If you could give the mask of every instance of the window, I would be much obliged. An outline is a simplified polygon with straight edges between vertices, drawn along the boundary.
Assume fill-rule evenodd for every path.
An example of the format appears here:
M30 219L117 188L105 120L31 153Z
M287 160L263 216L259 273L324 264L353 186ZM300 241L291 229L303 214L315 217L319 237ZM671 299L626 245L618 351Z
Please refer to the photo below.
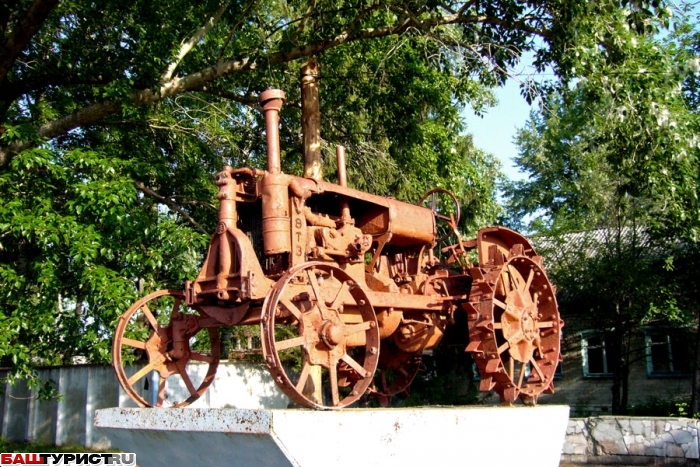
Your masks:
M586 331L581 334L583 369L584 377L612 377L611 369L612 367L610 358L609 345L606 346L606 337L603 333L594 331Z
M691 347L692 337L688 329L647 328L645 331L645 337L647 372L649 376L681 376L692 374L691 359Z
M558 362L557 366L555 370L554 376L554 380L560 380L564 377L563 376L562 362Z

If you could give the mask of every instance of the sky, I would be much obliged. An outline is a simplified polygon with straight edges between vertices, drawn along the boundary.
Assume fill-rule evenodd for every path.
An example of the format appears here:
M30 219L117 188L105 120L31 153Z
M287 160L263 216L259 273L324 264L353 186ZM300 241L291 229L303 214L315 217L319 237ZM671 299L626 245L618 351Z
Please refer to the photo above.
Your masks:
M495 107L489 109L483 117L476 116L471 108L465 109L464 116L468 125L466 132L471 133L476 147L494 155L502 162L502 170L510 180L521 180L526 177L513 166L513 159L517 154L517 149L513 141L517 129L522 128L528 119L531 108L520 95L519 84L516 79L509 78L505 86L495 91L499 102ZM534 72L532 65L533 58L531 53L525 53L520 65L513 72L524 78ZM691 2L692 7L691 14L696 16L700 14L700 1Z
M499 102L496 107L489 108L483 117L476 116L471 109L465 109L465 116L467 123L467 133L473 134L473 140L476 147L494 155L502 162L502 170L510 180L522 180L525 176L513 165L513 159L517 154L517 149L513 141L517 129L523 127L528 119L531 108L520 94L519 83L511 77L503 88L499 88L496 93Z

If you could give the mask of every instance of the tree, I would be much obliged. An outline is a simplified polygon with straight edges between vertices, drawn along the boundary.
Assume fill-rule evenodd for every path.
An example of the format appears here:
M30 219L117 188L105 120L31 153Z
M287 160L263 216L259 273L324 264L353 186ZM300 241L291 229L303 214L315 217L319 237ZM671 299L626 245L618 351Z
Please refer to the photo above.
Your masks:
M257 97L268 85L285 89L288 99L281 117L285 170L299 174L299 62L313 56L321 63L323 135L327 149L340 142L349 149L349 176L357 188L413 201L434 185L450 188L481 222L495 214L494 160L478 152L459 134L463 129L459 111L468 103L479 111L492 100L487 87L501 83L522 52L537 49L540 66L551 63L564 74L568 43L577 39L578 24L605 5L614 13L621 6L615 2L590 3L584 0L516 2L384 2L380 3L317 1L145 1L22 0L0 4L0 191L5 202L0 208L0 322L0 362L13 365L16 375L27 375L33 364L67 361L75 354L87 355L91 361L106 361L115 320L142 289L180 287L183 279L194 275L215 220L212 177L224 164L261 166L264 151ZM633 4L636 16L653 16L662 10L643 10L643 2Z
M532 176L530 180L514 184L507 189L510 213L517 217L528 213L536 217L530 226L543 234L560 241L548 254L553 255L562 244L582 235L592 237L586 242L574 242L562 251L569 257L559 256L551 266L552 279L559 286L562 309L587 318L591 327L613 333L612 402L613 413L625 413L627 409L629 364L641 354L625 344L641 325L653 322L679 323L691 321L693 308L678 305L688 301L689 288L681 286L683 257L696 249L699 215L696 192L698 180L697 141L698 119L685 100L680 86L692 71L688 66L694 59L671 38L664 41L623 28L610 36L604 47L592 47L584 41L571 52L576 58L577 78L550 95L542 112L533 115L527 127L520 131L518 165ZM607 34L615 25L600 25L600 34ZM589 234L571 234L582 229Z

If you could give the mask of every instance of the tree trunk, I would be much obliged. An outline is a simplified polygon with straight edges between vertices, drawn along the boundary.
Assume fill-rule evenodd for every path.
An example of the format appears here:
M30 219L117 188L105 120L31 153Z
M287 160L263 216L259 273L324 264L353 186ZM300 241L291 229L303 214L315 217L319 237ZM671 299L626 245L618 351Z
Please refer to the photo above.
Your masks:
M320 145L320 110L318 80L319 71L317 62L313 58L301 66L301 92L304 162L304 177L319 180L323 180L323 175Z
M622 333L619 325L615 327L613 332L609 334L609 338L606 342L606 351L610 352L608 361L612 364L612 368L609 368L613 376L613 383L611 389L612 394L611 409L613 415L621 414L622 405L624 370L624 365L622 351Z
M629 363L628 361L623 364L621 371L621 392L619 412L617 412L621 415L628 415L628 407L629 385Z
M691 416L697 413L700 413L700 308L697 313L697 327L695 344L694 348L693 375L690 408L690 412Z

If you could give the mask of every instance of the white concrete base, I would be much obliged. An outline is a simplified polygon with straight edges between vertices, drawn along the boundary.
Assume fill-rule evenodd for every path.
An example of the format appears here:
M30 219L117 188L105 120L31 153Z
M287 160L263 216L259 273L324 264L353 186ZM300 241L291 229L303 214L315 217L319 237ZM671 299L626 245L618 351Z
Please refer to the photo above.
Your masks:
M109 438L113 446L125 452L136 452L139 467L174 467L200 465L214 466L273 467L334 467L399 466L404 467L437 465L462 466L500 466L511 465L545 467L558 467L566 430L569 411L568 406L543 406L533 407L485 407L382 409L376 410L364 409L322 412L305 410L183 409L103 409L96 412L95 426Z

